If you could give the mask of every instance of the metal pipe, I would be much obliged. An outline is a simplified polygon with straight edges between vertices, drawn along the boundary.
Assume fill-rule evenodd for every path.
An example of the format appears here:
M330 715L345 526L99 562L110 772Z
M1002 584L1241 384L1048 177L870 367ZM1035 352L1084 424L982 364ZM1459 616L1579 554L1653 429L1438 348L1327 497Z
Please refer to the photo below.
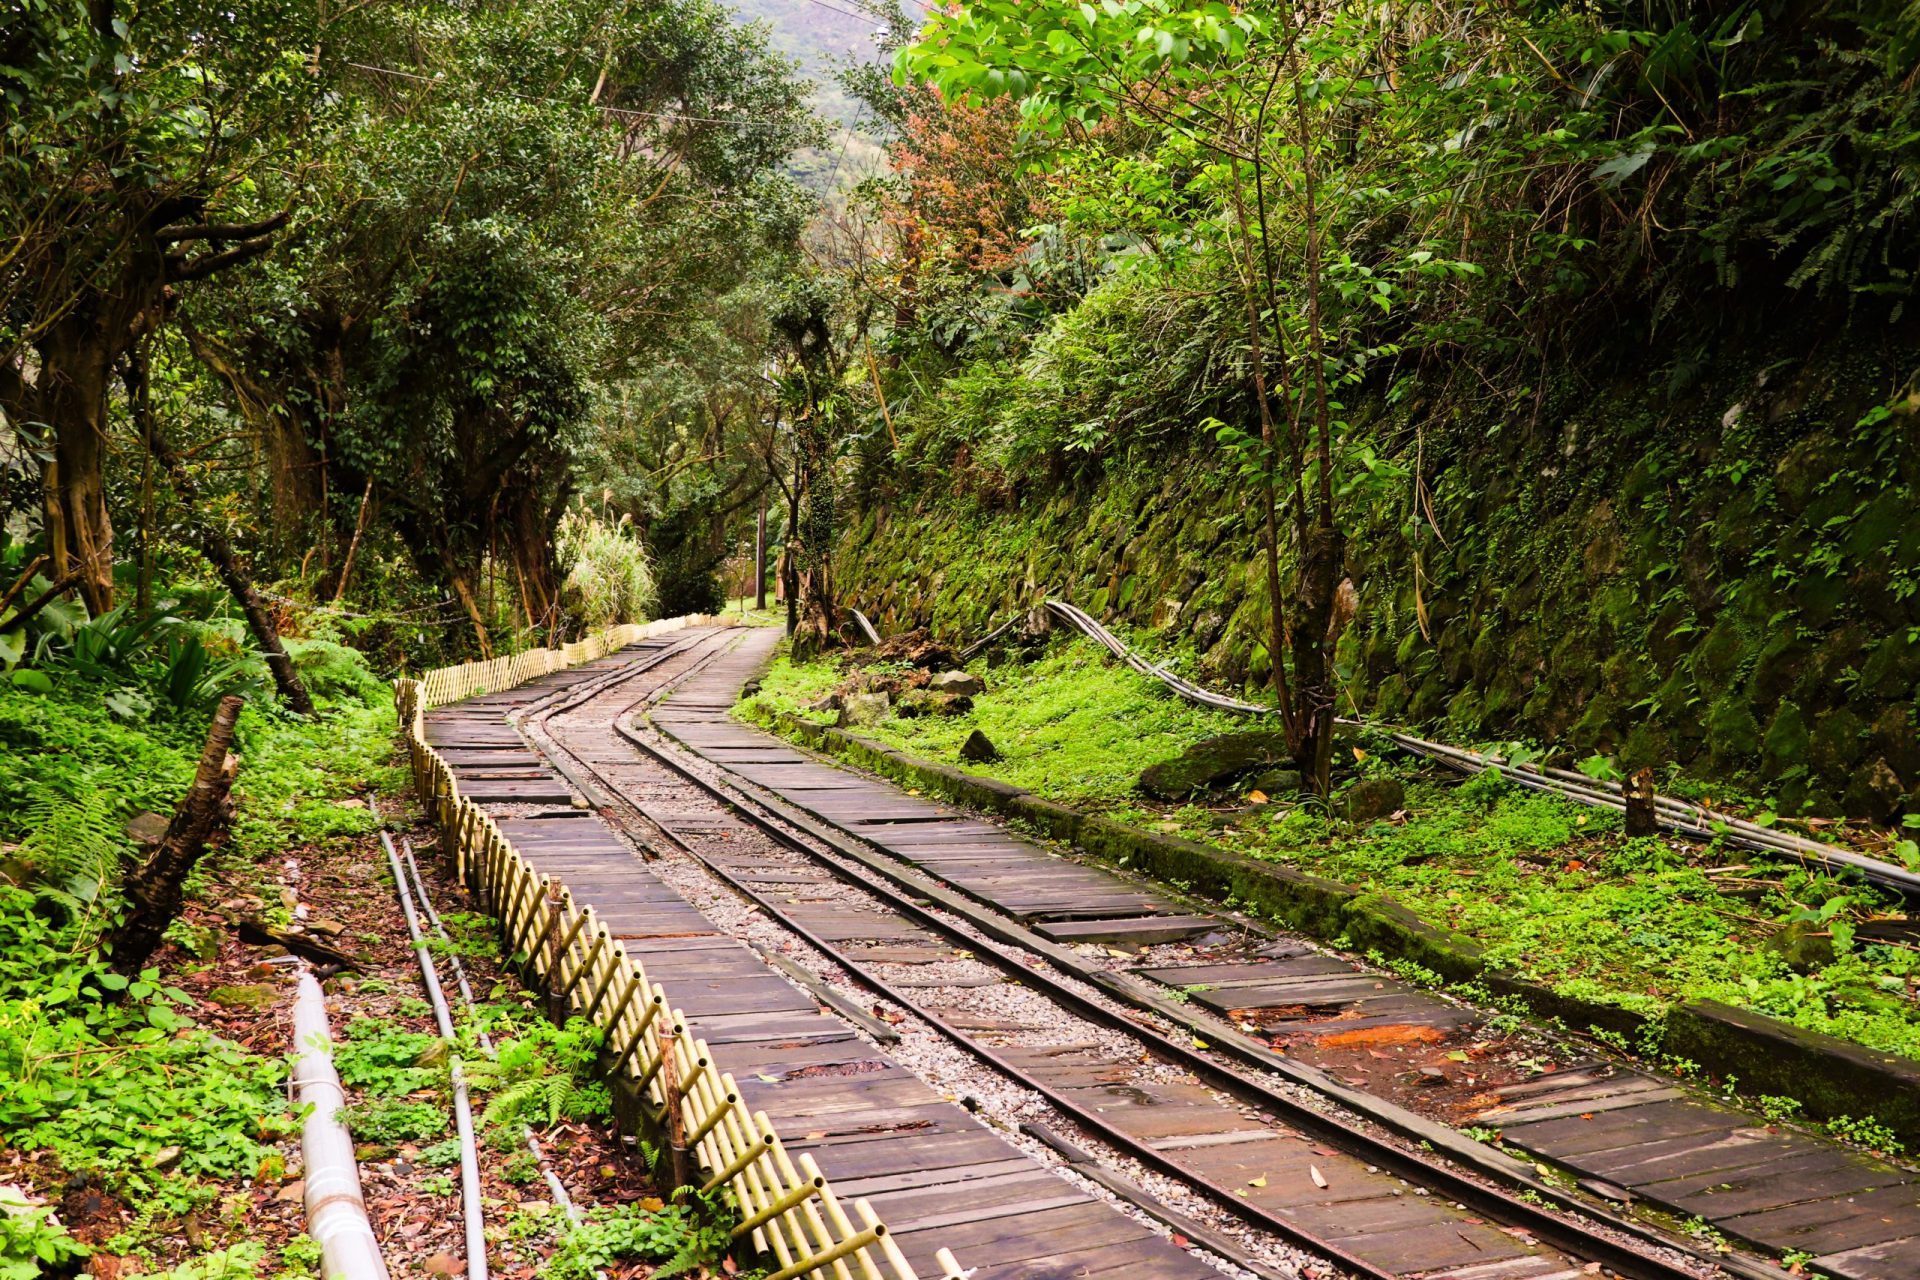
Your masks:
M291 1072L295 1101L309 1108L301 1130L307 1232L321 1247L324 1273L346 1280L388 1280L389 1274L370 1223L359 1180L351 1137L337 1115L344 1102L343 1088L332 1063L330 1035L324 997L318 982L303 964L293 1009L294 1043L298 1053Z
M556 1205L574 1222L582 1221L583 1215L554 1171L530 1126L523 1128L523 1138L538 1164ZM401 842L403 858L418 896L418 901L436 935L449 944L452 940L431 900L425 880L420 871L409 839L403 836ZM476 1004L465 969L457 954L449 949L448 960L464 1004L470 1012ZM476 1027L476 1040L490 1059L497 1055L487 1031Z
M1720 839L1749 850L1812 860L1831 870L1851 870L1872 882L1908 896L1920 897L1920 874L1850 849L1775 831L1744 819L1715 813L1670 797L1656 796L1656 813L1662 825L1680 834L1704 840ZM1618 784L1590 779L1563 769L1511 764L1498 755L1440 744L1345 717L1341 723L1379 729L1398 745L1470 774L1499 766L1507 777L1529 789L1560 794L1579 803L1606 808L1624 808ZM1276 709L1213 693L1140 656L1084 611L1064 601L1048 597L1045 607L1102 645L1132 669L1159 681L1189 701L1237 714L1272 715Z
M461 1177L468 1280L487 1280L488 1274L480 1182L471 1108L466 1081L457 1052L449 1055L456 1128L461 1148ZM382 828L380 838L387 855L423 979L442 1037L452 1046L455 1035L448 1007L418 922L403 868L388 833Z

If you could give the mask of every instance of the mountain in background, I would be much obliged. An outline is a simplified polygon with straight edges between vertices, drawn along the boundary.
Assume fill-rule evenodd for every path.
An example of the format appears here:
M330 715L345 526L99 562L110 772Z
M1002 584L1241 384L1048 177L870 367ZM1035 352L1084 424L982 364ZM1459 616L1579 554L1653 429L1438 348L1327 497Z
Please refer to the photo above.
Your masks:
M814 82L813 106L836 131L822 147L801 151L788 168L798 182L823 195L842 192L884 166L884 151L870 134L859 132L863 109L837 82L834 72L852 63L879 60L873 39L877 26L852 6L817 0L729 0L744 20L763 24L769 29L771 47L798 64L803 74Z

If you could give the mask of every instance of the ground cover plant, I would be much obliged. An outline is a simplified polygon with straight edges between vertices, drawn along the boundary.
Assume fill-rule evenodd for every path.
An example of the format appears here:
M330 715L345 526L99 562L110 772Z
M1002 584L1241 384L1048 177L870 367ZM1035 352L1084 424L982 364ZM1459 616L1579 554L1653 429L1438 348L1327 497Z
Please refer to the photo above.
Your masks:
M3 1266L34 1257L50 1265L85 1251L151 1268L201 1255L218 1274L252 1274L252 1267L222 1251L254 1204L251 1188L282 1176L296 1127L285 1093L285 1039L276 1005L253 1001L246 952L228 936L216 904L272 920L288 914L261 879L288 851L366 832L373 821L358 792L391 779L392 709L355 654L319 645L308 658L315 668L350 668L322 676L322 714L311 720L284 715L256 671L240 670L236 684L257 696L243 713L234 748L241 764L230 836L189 878L189 907L168 931L169 945L136 975L117 973L100 945L123 908L119 877L139 851L129 825L143 814L168 814L191 777L207 717L206 699L165 696L178 676L182 639L145 636L119 653L97 645L87 660L50 661L41 680L0 685L0 1076L11 1082L0 1098L0 1182L15 1183L34 1214L11 1215ZM56 1195L58 1215L41 1198Z
M1358 826L1339 816L1340 790L1329 804L1307 793L1254 797L1245 783L1192 803L1153 803L1134 789L1140 773L1213 735L1247 728L1245 721L1178 702L1077 637L1026 662L974 669L988 684L963 715L885 718L856 730L929 759L959 765L958 746L976 728L996 745L1000 761L960 766L1025 786L1050 799L1393 895L1427 920L1450 927L1486 946L1491 961L1574 995L1654 1016L1680 998L1712 998L1890 1052L1920 1059L1920 953L1900 941L1875 941L1861 930L1896 906L1861 884L1737 851L1661 837L1626 839L1617 815L1520 789L1489 773L1470 780L1432 770L1365 736L1347 740L1340 786L1389 776L1403 785L1399 810ZM794 662L782 656L741 710L773 725L779 711L829 723L838 713L819 707L823 697L861 677L843 661Z

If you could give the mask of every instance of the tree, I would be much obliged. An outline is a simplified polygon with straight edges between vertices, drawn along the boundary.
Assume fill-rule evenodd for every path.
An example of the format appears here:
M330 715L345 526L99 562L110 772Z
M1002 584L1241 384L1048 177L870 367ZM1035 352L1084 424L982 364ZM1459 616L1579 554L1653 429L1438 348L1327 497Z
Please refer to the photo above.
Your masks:
M1331 651L1350 609L1343 602L1345 537L1335 515L1337 379L1369 357L1346 313L1392 297L1391 275L1363 271L1371 286L1358 288L1328 264L1327 234L1342 212L1322 177L1330 152L1353 145L1340 117L1375 71L1365 31L1337 5L1317 4L1258 12L1164 0L1128 0L1103 7L987 0L930 20L921 42L901 52L899 74L931 80L950 100L1019 96L1031 132L1078 151L1082 215L1183 225L1177 262L1231 283L1244 319L1245 367L1256 430L1218 422L1221 438L1243 458L1257 498L1269 623L1266 659L1293 756L1324 792L1328 786L1335 706ZM1118 134L1132 154L1116 164L1105 138ZM1292 587L1283 583L1282 556L1292 561Z
M307 106L315 87L303 67L322 27L304 0L276 0L234 8L185 0L166 0L121 14L112 1L11 5L0 55L0 86L11 115L0 157L0 388L0 407L14 430L31 438L41 466L44 528L56 574L77 573L80 594L96 615L112 607L113 532L104 481L110 387L124 357L163 324L179 288L256 258L267 250L287 217L252 200L246 176Z

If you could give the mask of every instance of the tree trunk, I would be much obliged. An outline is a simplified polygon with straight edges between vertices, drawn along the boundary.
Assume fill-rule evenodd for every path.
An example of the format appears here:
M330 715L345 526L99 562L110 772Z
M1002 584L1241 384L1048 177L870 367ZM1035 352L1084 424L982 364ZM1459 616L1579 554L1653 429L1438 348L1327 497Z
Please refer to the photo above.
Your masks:
M1336 704L1331 657L1332 619L1345 559L1345 537L1338 529L1323 521L1310 531L1302 551L1290 647L1293 657L1295 704L1298 737L1294 752L1296 767L1310 778L1320 795L1328 795Z
M332 603L338 605L345 596L358 549L364 534L371 508L371 499L374 480L369 476L363 495L352 536L343 559L341 571L332 596Z
M78 590L91 615L97 616L113 608L113 532L103 485L108 379L119 352L87 308L80 308L52 328L39 345L41 364L37 379L39 414L50 430L53 459L45 475L46 526L54 558L55 577L78 573Z
M1658 829L1654 772L1651 767L1645 767L1629 775L1623 787L1625 806L1625 834L1629 837L1643 837L1657 835Z
M484 619L469 582L462 572L449 567L448 578L454 592L466 611L477 638L481 659L486 660L493 656L491 642Z
M111 935L108 944L113 970L129 977L138 973L157 948L183 902L183 884L203 854L209 839L225 822L230 813L229 794L239 763L229 750L244 699L231 695L222 698L215 712L190 789L177 808L164 836L145 863L126 878L125 891L130 907L129 914Z
M199 516L197 487L177 456L150 420L141 424L149 448L158 464L167 471L184 506L202 552L240 606L254 635L263 650L281 696L290 708L301 715L315 715L315 708L281 639L274 621L245 572L241 569L235 550L222 531Z

